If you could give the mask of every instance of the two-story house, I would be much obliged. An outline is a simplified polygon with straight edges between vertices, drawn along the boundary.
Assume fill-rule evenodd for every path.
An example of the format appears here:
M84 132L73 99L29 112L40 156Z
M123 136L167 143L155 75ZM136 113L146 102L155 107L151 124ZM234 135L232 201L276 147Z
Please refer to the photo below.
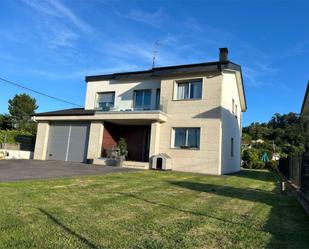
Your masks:
M204 63L162 67L157 67L150 70L92 76L86 76L87 87L85 108L70 109L37 114L34 118L38 123L38 127L34 159L45 160L59 160L84 162L91 158L96 164L104 162L103 158L111 147L115 146L121 137L126 140L128 147L127 161L146 162L153 156L163 153L170 157L172 170L216 174L224 174L239 171L241 162L240 148L242 127L241 123L242 113L247 109L241 69L240 66L228 60L228 52L227 48L221 48L218 61Z

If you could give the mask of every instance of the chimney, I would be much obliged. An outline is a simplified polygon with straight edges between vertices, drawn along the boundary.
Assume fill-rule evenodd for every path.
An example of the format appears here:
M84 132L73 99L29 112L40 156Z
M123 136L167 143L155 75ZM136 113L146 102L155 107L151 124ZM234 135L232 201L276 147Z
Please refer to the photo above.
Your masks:
M219 61L222 62L227 62L228 60L228 48L219 48L220 53L219 56Z

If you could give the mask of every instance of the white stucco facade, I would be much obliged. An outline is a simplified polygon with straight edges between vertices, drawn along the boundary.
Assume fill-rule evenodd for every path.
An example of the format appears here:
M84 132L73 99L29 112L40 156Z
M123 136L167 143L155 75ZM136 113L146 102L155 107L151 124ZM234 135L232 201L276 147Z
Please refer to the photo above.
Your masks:
M241 122L242 114L239 96L236 80L236 77L234 73L227 72L223 74L222 86L221 109L221 130L222 134L221 157L221 174L225 174L238 171L240 170L241 158L241 131L242 127ZM234 104L234 112L233 109L233 102Z
M88 82L87 85L85 105L85 109L95 109L97 94L103 92L115 92L115 103L114 105L117 110L133 109L133 95L135 90L151 89L151 109L155 109L156 91L158 89L160 89L160 80L146 80L148 79L140 81L116 81L112 80L104 81Z

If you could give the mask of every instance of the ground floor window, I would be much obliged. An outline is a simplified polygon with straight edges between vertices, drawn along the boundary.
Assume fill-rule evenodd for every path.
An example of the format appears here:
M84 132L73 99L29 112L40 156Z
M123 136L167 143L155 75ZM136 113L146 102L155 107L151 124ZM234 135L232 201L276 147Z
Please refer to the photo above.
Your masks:
M174 139L173 143L173 147L176 148L198 149L200 145L200 128L174 128L173 131L173 135Z

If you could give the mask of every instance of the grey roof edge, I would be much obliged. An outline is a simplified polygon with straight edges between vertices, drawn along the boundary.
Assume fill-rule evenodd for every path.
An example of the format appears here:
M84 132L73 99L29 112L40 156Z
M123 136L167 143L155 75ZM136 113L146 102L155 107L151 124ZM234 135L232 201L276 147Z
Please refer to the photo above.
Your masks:
M306 90L303 101L301 109L301 115L303 113L304 107L308 97L309 91L309 82L308 80Z
M240 72L241 80L243 91L244 99L245 103L243 104L245 104L245 108L247 111L247 102L245 89L244 84L243 76L241 66L237 64L233 63L234 65L238 67L238 71Z
M152 69L139 71L125 72L116 73L99 75L89 76L85 76L85 81L88 82L102 80L119 79L125 77L131 76L140 77L151 77L169 75L171 74L170 70L178 70L192 68L205 67L209 67L211 70L216 69L214 70L219 70L223 67L224 68L229 68L233 70L240 70L240 66L237 64L230 61L225 61L223 62L217 61L213 62L209 62L192 64L177 65L173 66L157 67Z
M95 110L86 110L83 108L72 108L70 109L65 109L53 111L40 113L34 114L33 117L37 117L52 116L70 116L72 115L76 116L87 115L93 115L95 114Z

